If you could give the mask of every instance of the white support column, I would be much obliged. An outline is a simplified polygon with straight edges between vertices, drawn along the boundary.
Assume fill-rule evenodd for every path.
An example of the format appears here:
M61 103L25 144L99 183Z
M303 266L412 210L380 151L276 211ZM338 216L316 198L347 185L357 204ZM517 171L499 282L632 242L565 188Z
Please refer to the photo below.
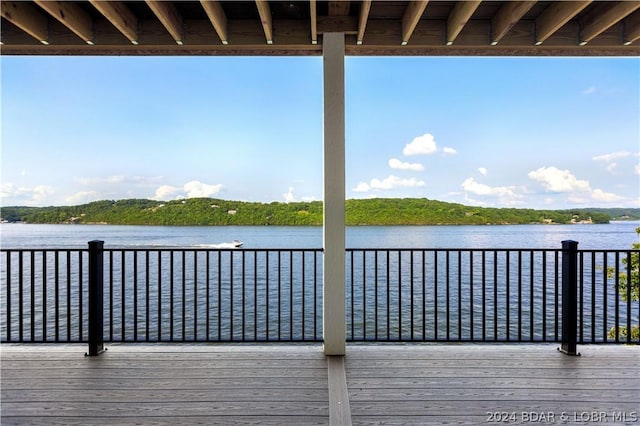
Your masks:
M324 156L323 160L324 170L323 186L324 196L323 245L324 249L323 276L323 334L325 355L344 355L346 347L345 276L345 128L344 33L324 33L323 38L324 125Z

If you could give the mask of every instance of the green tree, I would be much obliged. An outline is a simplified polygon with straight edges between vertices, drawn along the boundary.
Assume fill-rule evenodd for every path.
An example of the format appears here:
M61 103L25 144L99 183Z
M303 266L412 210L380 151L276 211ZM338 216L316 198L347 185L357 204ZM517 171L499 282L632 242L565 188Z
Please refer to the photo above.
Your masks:
M622 260L623 267L618 273L617 289L623 302L632 301L638 301L640 298L640 253L632 253L627 257ZM618 327L614 326L610 330L608 334L610 338L615 338L617 332L621 340L626 340L629 333L626 326L622 326ZM630 332L632 340L640 340L640 325L637 324L632 326ZM607 272L608 278L613 280L616 276L615 268L610 267ZM632 250L640 250L640 242L632 244ZM640 227L634 229L640 238Z

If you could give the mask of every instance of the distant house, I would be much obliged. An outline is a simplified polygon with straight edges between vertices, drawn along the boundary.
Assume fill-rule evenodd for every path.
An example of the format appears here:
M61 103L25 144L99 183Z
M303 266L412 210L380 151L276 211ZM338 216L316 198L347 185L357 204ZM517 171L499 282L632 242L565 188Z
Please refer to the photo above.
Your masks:
M228 214L233 215L235 215L237 212L238 211L234 209L230 209L229 211L228 209Z

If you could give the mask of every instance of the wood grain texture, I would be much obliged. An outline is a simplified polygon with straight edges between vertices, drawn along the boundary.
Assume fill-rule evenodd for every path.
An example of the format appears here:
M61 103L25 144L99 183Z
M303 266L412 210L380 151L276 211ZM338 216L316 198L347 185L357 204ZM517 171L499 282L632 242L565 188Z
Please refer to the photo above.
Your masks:
M367 425L484 424L492 412L513 413L518 423L525 423L527 413L551 413L559 425L562 412L570 416L569 424L586 424L573 416L591 412L606 413L605 424L633 424L640 411L640 347L619 345L580 346L581 357L569 357L558 352L554 344L350 344L345 357L324 357L321 345L249 345L113 344L99 357L84 357L85 345L3 344L1 348L1 425L24 424L64 424L233 425L240 424L285 425L330 424L330 400L348 403L350 415L343 417L342 424Z
M625 413L632 419L638 414L640 406L640 347L615 346L591 346L580 349L584 356L570 357L558 353L554 345L469 345L364 346L349 347L346 365L353 425L376 424L482 424L489 422L490 413L500 412L512 415L511 423L527 423L529 413L550 413L558 424L563 413L568 413L572 425L576 416L594 411L606 413L608 423L615 423L614 415Z

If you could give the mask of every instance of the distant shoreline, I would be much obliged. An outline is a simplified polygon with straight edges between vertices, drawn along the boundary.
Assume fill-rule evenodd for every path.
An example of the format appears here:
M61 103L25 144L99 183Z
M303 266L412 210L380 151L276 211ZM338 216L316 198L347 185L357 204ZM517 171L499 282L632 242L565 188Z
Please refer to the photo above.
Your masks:
M247 202L206 198L194 198L164 202L142 199L120 200L106 200L75 206L47 207L3 207L1 211L2 223L57 224L131 225L150 226L323 226L323 203L319 201L282 203L278 202L267 203ZM470 206L420 198L393 199L389 198L347 200L345 204L346 226L395 226L512 225L535 224L545 225L564 224L602 224L614 221L629 221L640 220L640 208L588 208L557 210L540 210L521 208L497 208Z

